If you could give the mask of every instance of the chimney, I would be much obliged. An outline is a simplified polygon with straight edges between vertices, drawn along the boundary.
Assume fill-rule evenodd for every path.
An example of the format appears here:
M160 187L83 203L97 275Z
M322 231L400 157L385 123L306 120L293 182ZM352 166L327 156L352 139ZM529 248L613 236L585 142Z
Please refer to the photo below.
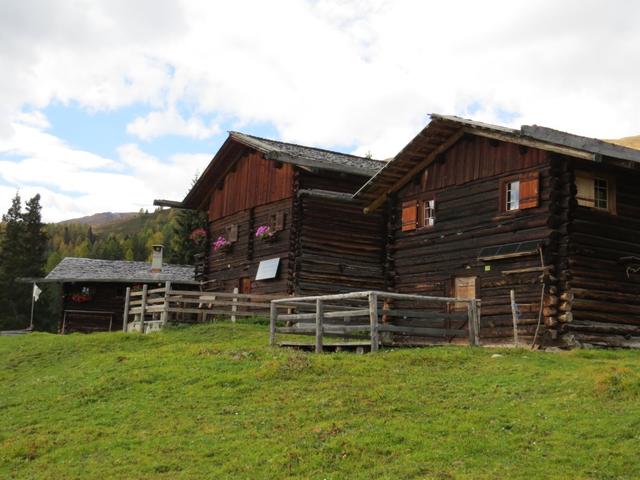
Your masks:
M151 273L159 273L162 271L163 257L163 249L164 249L163 245L152 245L152 254Z

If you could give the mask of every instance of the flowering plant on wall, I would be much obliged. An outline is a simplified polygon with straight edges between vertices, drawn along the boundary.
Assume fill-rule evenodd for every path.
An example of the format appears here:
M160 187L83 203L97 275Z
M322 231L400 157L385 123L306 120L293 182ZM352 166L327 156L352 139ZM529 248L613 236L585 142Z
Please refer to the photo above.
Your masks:
M273 239L275 235L275 231L272 231L271 227L267 225L263 225L258 227L255 233L255 237L260 239L263 240L269 240Z
M83 293L74 293L70 295L70 300L74 303L85 303L91 301L92 299L91 295Z
M213 250L216 251L226 251L230 248L232 244L223 236L219 236L213 244Z
M195 228L191 233L189 238L196 244L201 244L206 238L206 232L204 228Z

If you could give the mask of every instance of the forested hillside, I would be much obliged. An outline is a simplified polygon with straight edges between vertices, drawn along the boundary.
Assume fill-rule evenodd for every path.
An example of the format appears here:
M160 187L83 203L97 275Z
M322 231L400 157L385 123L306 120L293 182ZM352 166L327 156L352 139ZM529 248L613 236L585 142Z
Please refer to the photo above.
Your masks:
M141 211L134 216L126 213L123 219L97 225L77 224L65 222L54 224L41 224L39 195L26 202L26 211L22 211L22 199L17 195L0 225L0 285L4 294L0 295L0 330L26 328L29 322L32 285L18 281L20 277L38 278L48 274L63 258L68 256L114 260L130 260L145 261L149 259L152 245L161 244L165 246L165 262L190 265L199 247L190 238L192 230L206 225L206 216L201 213L183 210L157 210L153 212ZM56 328L60 305L60 290L57 284L40 284L43 292L36 306L35 329L52 330Z

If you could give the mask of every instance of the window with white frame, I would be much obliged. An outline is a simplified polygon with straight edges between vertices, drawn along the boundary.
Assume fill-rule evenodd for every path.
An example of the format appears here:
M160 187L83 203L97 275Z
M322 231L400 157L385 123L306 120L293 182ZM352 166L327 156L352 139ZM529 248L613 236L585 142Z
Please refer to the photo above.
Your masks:
M576 172L576 188L577 190L576 197L578 205L586 207L609 211L613 213L615 209L615 184L607 178L597 177L593 174L585 172Z
M425 200L423 203L423 220L424 218L423 225L425 227L431 227L435 225L435 198L430 200Z
M520 207L520 180L515 180L506 183L504 192L505 196L505 206L507 211L518 210Z

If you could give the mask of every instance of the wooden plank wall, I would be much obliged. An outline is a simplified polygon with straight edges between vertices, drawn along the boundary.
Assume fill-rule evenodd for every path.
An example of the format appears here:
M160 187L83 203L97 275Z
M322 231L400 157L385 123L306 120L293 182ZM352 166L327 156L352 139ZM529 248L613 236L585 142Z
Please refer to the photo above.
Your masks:
M110 311L114 313L113 320L113 330L117 331L122 329L122 319L124 307L124 298L126 285L109 283L80 283L76 284L64 283L63 288L63 310ZM86 333L102 331L109 331L109 317L93 315L82 316L78 314L68 316L65 328L65 333L80 332ZM80 292L82 286L91 288L94 293L92 300L80 303L76 303L71 300L71 294ZM59 322L59 332L62 327L62 316Z
M566 239L560 266L560 274L562 289L570 301L561 303L560 308L571 313L572 321L564 325L562 330L569 343L574 339L583 344L631 347L640 347L640 273L630 273L627 277L626 264L619 259L632 256L640 257L640 172L629 170L616 170L606 166L606 159L604 164L580 161L565 162L562 180L571 195L566 205L564 230ZM575 198L575 170L613 175L616 185L616 214L577 205Z
M264 159L261 153L251 150L242 156L225 176L223 183L211 187L208 216L210 221L220 219L251 208L287 198L293 196L293 166Z
M511 288L515 290L517 300L521 305L520 338L529 339L533 336L538 317L541 289L540 272L505 275L504 271L540 267L539 255L485 262L477 259L482 247L537 240L549 247L553 230L547 225L551 202L550 163L546 152L476 137L463 139L411 183L401 190L393 202L389 225L391 230L387 246L391 258L388 264L388 276L396 292L441 296L454 295L454 277L476 277L477 295L482 301L481 337L484 343L507 343L513 340L512 319L509 294ZM514 174L537 170L540 172L540 202L538 207L514 212L500 212L500 181ZM434 227L407 232L401 232L401 209L402 202L435 192L436 206L436 222ZM553 251L545 249L546 262L554 262Z
M362 205L346 202L306 196L302 196L297 203L299 223L299 231L296 248L295 287L298 295L340 293L370 289L383 290L385 286L384 269L384 245L385 219L382 211L368 216L363 213ZM299 188L330 190L340 192L353 193L366 181L365 177L349 175L313 175L303 171L299 177Z
M288 275L289 269L289 251L292 211L292 198L287 198L278 201L244 210L220 219L215 219L209 223L209 237L213 243L220 236L228 237L227 226L236 225L238 229L238 239L228 252L215 251L210 247L208 270L206 280L218 280L215 284L210 284L210 290L232 291L234 287L240 287L240 278L251 278L251 293L289 293L291 288ZM273 241L266 241L255 238L255 232L258 226L268 224L272 216L279 212L284 212L285 218L283 230L277 233ZM254 281L260 260L281 257L277 279Z

